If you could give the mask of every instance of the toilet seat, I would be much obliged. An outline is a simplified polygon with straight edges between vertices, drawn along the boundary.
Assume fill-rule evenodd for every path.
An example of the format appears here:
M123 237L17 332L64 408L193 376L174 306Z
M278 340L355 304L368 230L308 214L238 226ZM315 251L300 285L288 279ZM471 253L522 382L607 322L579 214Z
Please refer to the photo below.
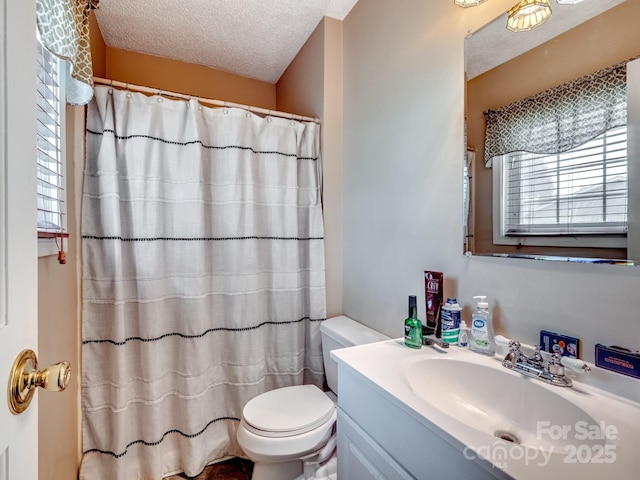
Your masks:
M242 422L245 428L253 434L265 437L278 438L295 436L309 432L332 420L335 414L335 404L316 385L300 385L276 389L262 394L249 401L244 408Z

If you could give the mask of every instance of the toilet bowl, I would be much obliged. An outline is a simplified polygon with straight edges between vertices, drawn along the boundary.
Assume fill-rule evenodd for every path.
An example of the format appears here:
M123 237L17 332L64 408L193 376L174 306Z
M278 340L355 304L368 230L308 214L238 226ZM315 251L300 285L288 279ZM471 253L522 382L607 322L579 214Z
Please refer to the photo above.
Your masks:
M335 403L315 385L302 385L276 389L258 396L248 402L243 411L243 415L237 434L238 442L249 459L254 462L253 480L283 480L297 478L303 471L303 457L312 457L323 448L332 436L337 416Z
M258 395L245 405L237 434L238 443L248 458L254 462L252 480L292 480L304 478L335 478L335 474L322 473L317 477L311 471L323 472L330 471L333 463L330 457L335 450L336 436L335 428L337 415L335 397L337 393L337 364L329 356L330 350L390 339L385 336L345 316L341 316L325 320L320 327L327 385L333 392L324 392L314 385L300 385L280 388Z

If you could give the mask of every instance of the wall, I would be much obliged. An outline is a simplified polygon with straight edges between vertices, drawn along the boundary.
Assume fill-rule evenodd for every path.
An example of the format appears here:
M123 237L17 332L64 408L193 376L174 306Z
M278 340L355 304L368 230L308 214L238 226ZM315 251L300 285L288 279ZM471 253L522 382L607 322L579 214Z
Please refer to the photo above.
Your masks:
M474 8L462 9L450 1L443 2L370 0L358 3L344 22L344 237L343 312L390 336L401 336L408 294L419 295L419 312L424 319L423 269L439 270L445 272L445 296L456 296L467 307L464 314L468 315L473 295L487 294L495 315L497 332L530 343L536 343L541 328L576 334L583 339L585 360L592 361L595 342L636 346L640 333L639 310L640 268L574 264L481 257L465 258L462 254L462 191L464 58L464 37L511 7L514 0L495 0Z
M106 78L143 86L151 87L173 92L188 94L205 98L221 100L270 109L276 109L275 85L227 73L206 67L140 53L117 49L106 46Z
M98 77L106 78L106 45L103 38L96 19L96 16L92 14L89 21L90 29L90 43L92 60L93 74Z
M83 136L77 137L75 133L84 131L84 108L67 106L67 163L66 167L67 183L67 229L70 235L64 246L68 264L60 265L56 255L38 258L38 327L39 331L38 360L40 368L65 360L71 362L72 378L66 390L55 394L42 391L38 392L39 422L39 480L69 480L77 478L78 468L81 455L80 404L81 352L78 293L79 241L78 218L76 208L80 205L76 197L79 193L74 185L76 169L82 169L84 154Z
M342 314L342 148L343 144L342 113L342 68L342 22L329 18L324 18L284 73L277 84L277 106L278 110L320 118L322 123L321 134L321 148L323 171L323 208L325 239L325 259L327 302L327 318Z
M572 254L560 249L537 247L525 247L517 250L515 246L493 245L492 204L492 169L483 168L485 124L483 112L489 109L496 109L521 99L639 55L640 51L640 29L636 28L637 19L640 15L640 2L625 2L540 46L469 81L467 85L466 109L468 145L476 149L479 161L474 179L476 187L475 220L477 226L475 233L476 251L484 253L496 252L525 254L532 253L554 255L597 256L609 258L630 258L625 249L571 249ZM582 51L588 51L589 55L575 54Z

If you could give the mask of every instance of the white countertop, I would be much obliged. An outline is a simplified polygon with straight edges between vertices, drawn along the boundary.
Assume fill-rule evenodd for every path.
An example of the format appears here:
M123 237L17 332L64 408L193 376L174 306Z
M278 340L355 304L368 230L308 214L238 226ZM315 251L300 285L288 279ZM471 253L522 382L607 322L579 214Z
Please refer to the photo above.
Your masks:
M640 404L597 388L586 385L574 376L574 386L570 388L552 386L536 379L527 378L518 373L505 369L501 364L501 357L488 357L452 346L448 349L425 347L415 350L404 346L402 338L388 341L331 351L331 355L338 363L340 369L348 369L360 376L378 392L414 418L421 425L435 432L438 436L464 453L467 460L476 455L482 456L509 475L517 479L540 478L544 475L570 475L574 478L601 480L604 475L615 475L621 479L636 478L640 471L640 454L636 451L640 441ZM434 383L432 391L417 393L406 377L405 372L418 362L435 358L444 358L479 364L492 368L503 369L505 374L521 377L523 382L533 382L572 403L598 422L596 426L586 425L588 429L611 426L617 431L599 445L588 444L577 437L575 427L570 430L566 448L553 451L525 449L530 457L536 454L536 458L518 458L524 450L521 446L502 442L510 449L506 462L493 461L493 450L501 441L463 423L439 409L429 402L429 395L440 395L439 386ZM506 390L494 392L498 396L510 395Z

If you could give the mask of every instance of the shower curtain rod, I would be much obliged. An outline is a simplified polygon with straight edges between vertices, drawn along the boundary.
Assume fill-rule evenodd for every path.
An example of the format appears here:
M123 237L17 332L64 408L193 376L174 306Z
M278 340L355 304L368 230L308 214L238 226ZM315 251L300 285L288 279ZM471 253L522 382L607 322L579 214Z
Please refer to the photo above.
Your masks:
M106 79L98 77L93 77L94 83L137 92L161 95L187 100L194 99L203 104L211 105L220 107L239 108L255 113L285 118L293 120L314 122L320 124L320 119L289 113L266 109L259 107L218 100L202 98L195 96L142 86L136 85L115 80Z

